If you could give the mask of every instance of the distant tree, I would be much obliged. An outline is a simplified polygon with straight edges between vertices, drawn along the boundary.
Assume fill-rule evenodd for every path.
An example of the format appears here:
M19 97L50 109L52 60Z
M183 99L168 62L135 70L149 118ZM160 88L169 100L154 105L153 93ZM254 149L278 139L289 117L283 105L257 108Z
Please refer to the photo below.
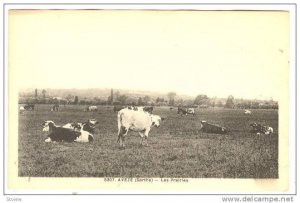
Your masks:
M157 97L156 102L157 103L161 102L165 102L164 98Z
M258 109L259 107L259 102L255 101L251 102L251 108L254 109Z
M209 104L211 107L215 107L216 106L216 102L215 99L211 99L209 100Z
M53 101L54 104L58 104L59 102L60 101L56 98L54 98Z
M177 102L173 105L177 105L180 106L184 105L184 101L183 98L181 98L175 101Z
M78 104L79 99L78 96L75 96L74 100L74 104Z
M175 102L175 98L176 94L175 92L169 92L167 95L169 99L169 105L173 106Z
M61 100L61 104L63 104L65 106L67 104L67 100L63 99L65 100Z
M93 101L94 105L95 103L96 105L101 103L101 99L98 97L94 97Z
M112 104L113 103L112 98L114 98L110 95L111 96L108 96L107 100L107 104Z
M43 98L42 103L45 104L46 102L46 90L44 89L43 88L42 93Z
M46 97L46 90L44 88L42 91L43 99L47 98Z
M143 99L144 104L147 104L150 100L150 98L147 94Z
M117 101L119 101L120 93L118 90L114 93L114 99Z
M84 105L87 104L85 100L82 100L78 101L79 106L80 105Z
M114 96L113 89L111 89L111 94L108 98L108 102L109 104L113 104L114 100Z
M207 95L200 94L202 95L199 95L195 98L194 103L194 104L199 105L208 105L209 103L209 99Z
M69 103L67 104L72 103L73 98L75 97L70 94L69 93L66 97L67 103Z
M143 100L140 96L138 99L137 105L139 106L144 105Z
M122 105L126 104L126 101L128 97L127 96L123 94L124 95L120 95L118 96L118 100Z
M222 101L218 101L216 104L217 107L224 107L224 103L223 105Z
M229 95L226 102L225 107L229 108L233 108L234 106L234 97L231 95Z

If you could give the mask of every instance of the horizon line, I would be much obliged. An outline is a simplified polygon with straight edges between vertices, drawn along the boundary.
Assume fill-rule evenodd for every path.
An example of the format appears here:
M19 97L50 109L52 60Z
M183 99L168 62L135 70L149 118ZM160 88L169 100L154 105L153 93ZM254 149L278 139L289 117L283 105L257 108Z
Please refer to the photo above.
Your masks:
M199 93L195 95L190 94L186 93L177 92L176 90L172 90L164 92L162 91L155 90L131 89L120 88L104 87L86 87L58 88L45 87L41 88L25 87L27 88L20 88L19 91L29 90L39 89L44 90L42 89L57 90L70 90L75 89L82 90L95 89L99 90L103 89L112 90L110 89L116 90L135 91L155 93L158 94L167 94L170 92L174 92L178 95L175 96L181 96L192 97L194 98L198 96L199 95L205 95L209 97L209 98L213 98L224 99L228 98L228 96L233 96L236 99L258 100L272 100L278 102L278 99L275 98L271 96L263 96L259 95L255 97L249 97L235 96L234 94L230 94L227 96L224 96L210 95L206 93Z

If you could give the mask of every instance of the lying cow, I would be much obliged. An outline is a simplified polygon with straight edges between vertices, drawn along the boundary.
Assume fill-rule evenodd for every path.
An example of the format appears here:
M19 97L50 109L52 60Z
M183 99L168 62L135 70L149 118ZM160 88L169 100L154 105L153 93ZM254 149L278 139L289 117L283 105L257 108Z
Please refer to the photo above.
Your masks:
M34 110L35 104L26 104L25 106L24 104L24 109L27 110Z
M255 123L251 123L250 125L252 128L253 129L249 132L256 133L259 135L262 134L268 135L272 133L273 133L273 128L269 126L264 126L260 124Z
M181 116L184 115L190 114L194 116L195 116L195 109L193 108L179 107L178 108L178 114L181 114Z
M158 127L159 127L162 120L164 120L164 119L157 115L152 115L147 112L142 111L138 111L127 109L123 109L118 112L118 142L120 142L120 146L124 148L125 146L125 137L127 134L129 130L139 133L141 137L141 141L140 144L143 145L143 140L144 138L147 146L148 144L148 135L150 131L150 130L153 126Z
M221 126L214 124L210 124L206 122L208 121L201 121L202 126L201 130L206 133L210 133L223 134L227 133L228 131L225 127L221 127Z
M45 140L45 142L90 142L94 141L94 139L93 135L88 132L83 130L77 131L70 129L58 126L57 127L53 121L44 121L43 126L43 131L49 131L50 133Z

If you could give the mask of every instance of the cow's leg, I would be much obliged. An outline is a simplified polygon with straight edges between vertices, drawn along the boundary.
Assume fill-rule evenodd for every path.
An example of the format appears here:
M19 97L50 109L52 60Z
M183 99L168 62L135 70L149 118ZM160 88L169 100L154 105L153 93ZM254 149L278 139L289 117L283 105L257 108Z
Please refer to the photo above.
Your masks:
M126 127L122 126L121 126L119 131L118 138L118 143L120 140L120 147L123 147L124 149L125 145L125 136L127 135L128 131L128 129Z
M122 148L125 148L125 135L123 135L122 138Z
M122 127L124 126L120 126L118 130L118 137L117 141L118 143L121 142L123 141L120 139L122 137L123 133ZM120 143L120 144L121 144L122 143Z
M143 145L143 141L144 137L145 137L143 132L139 132L140 136L141 136L140 145Z
M148 146L148 136L150 129L151 128L147 129L146 129L144 133L145 137L146 146Z

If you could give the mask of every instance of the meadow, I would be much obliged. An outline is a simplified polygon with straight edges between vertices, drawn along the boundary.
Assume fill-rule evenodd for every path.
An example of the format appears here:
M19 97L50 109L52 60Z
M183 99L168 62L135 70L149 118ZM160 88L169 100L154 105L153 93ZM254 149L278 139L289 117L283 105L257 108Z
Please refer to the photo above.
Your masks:
M126 139L126 149L121 149L117 143L117 113L113 112L113 106L98 106L98 112L84 112L85 106L68 105L60 107L59 112L50 112L51 105L36 105L35 111L27 111L19 115L18 164L18 175L22 177L154 177L201 178L278 178L278 110L252 110L252 115L245 115L244 110L238 109L209 108L205 109L196 109L196 116L180 116L175 108L171 111L168 107L156 107L152 113L165 118L160 128L153 128L149 135L148 146L141 146L138 133L130 132ZM45 143L46 134L42 130L42 124L44 120L53 120L58 126L71 122L84 122L93 117L99 121L94 136L94 143ZM203 120L229 128L229 133L221 135L201 132L201 120ZM273 135L258 135L250 132L252 122L256 122L273 127L274 131Z

